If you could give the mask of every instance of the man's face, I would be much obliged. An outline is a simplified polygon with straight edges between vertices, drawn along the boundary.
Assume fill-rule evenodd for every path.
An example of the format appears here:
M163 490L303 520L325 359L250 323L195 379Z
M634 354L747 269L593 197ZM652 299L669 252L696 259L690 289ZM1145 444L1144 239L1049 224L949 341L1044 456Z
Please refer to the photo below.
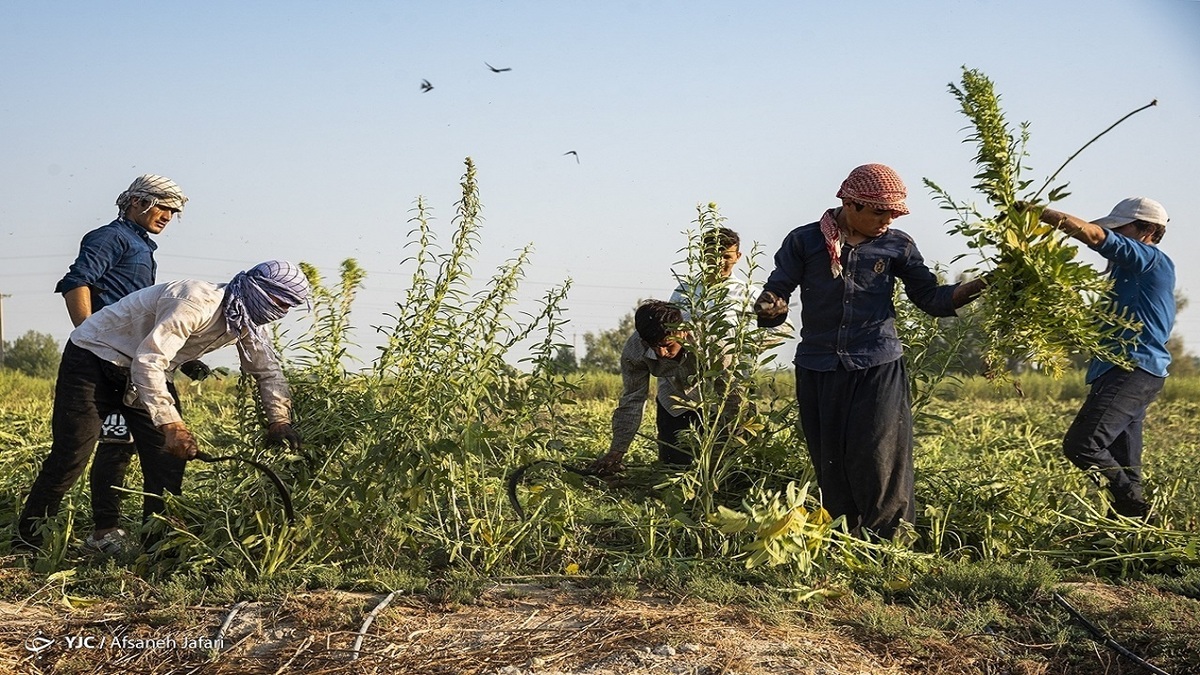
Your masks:
M669 334L656 344L651 345L651 348L660 359L675 359L682 353L683 347L683 342L686 337L687 333L674 333Z
M162 232L177 212L176 210L159 206L146 207L146 203L139 201L126 211L127 218L144 229L151 234L158 234Z
M849 200L843 200L843 212L847 225L851 232L870 238L878 237L884 233L897 216L893 211L868 204L859 204Z
M710 261L712 265L711 269L715 275L715 279L725 279L731 276L736 265L739 261L741 257L739 246L735 245L721 250L718 256Z

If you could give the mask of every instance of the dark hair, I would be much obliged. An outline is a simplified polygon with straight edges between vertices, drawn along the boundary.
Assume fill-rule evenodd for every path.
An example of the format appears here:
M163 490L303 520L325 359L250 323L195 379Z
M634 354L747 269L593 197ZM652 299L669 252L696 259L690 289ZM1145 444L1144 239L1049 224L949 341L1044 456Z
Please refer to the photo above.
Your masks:
M658 300L647 300L635 310L635 329L641 339L652 346L661 343L670 333L674 332L683 321L682 313L679 307L673 304Z
M740 236L734 231L725 227L707 229L702 236L701 241L705 251L710 251L715 248L723 250L736 246L740 247Z
M1166 231L1166 225L1140 220L1133 220L1130 224L1135 225L1140 235L1151 231L1152 235L1151 241L1155 244L1160 243Z

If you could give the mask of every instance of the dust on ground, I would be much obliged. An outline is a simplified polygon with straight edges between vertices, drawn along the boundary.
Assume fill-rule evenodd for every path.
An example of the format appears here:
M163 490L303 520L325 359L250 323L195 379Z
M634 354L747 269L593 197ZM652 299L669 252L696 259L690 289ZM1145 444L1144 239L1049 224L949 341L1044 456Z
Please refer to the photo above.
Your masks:
M80 609L0 601L0 670L18 673L341 673L463 673L493 675L789 673L819 675L908 673L904 663L886 663L837 630L809 631L798 625L775 625L745 609L648 595L632 599L594 598L568 582L551 588L530 584L497 584L471 605L439 605L417 596L393 596L385 608L371 615L386 595L329 591L298 593L280 601L240 603L232 607L187 607L141 611L106 603ZM368 617L373 617L356 648L359 632Z

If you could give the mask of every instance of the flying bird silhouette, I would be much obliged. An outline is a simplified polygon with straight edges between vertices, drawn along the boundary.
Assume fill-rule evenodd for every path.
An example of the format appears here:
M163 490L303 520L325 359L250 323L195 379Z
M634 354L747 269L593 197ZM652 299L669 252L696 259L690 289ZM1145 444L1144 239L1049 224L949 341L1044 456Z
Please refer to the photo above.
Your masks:
M422 92L428 92L433 89L433 85L427 80L423 79L420 85Z
M574 155L575 158L577 163L579 163L579 157L577 152L573 150L572 151L568 151L562 154L565 156L566 155Z
M485 64L492 72L497 73L512 71L512 67L498 68L492 66L485 61Z

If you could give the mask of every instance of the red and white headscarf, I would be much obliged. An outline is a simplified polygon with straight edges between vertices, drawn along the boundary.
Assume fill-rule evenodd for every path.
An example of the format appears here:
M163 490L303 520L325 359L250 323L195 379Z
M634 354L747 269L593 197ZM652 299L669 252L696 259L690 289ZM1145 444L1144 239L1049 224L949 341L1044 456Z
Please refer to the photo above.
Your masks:
M895 218L909 213L905 203L906 187L896 172L886 165L872 163L860 166L854 169L841 185L836 196L840 199L847 199L871 207L891 210ZM842 275L841 252L846 238L836 221L834 209L830 209L821 217L820 226L831 261L831 271L834 279Z
M845 236L835 219L836 209L828 209L820 220L820 226L831 261L831 270L834 278L839 278L842 273L842 265L840 260L842 248L845 241Z
M910 213L905 204L906 194L906 187L896 172L888 166L874 163L860 166L854 169L842 183L836 196L840 199L846 199L872 207L891 210L895 218Z

